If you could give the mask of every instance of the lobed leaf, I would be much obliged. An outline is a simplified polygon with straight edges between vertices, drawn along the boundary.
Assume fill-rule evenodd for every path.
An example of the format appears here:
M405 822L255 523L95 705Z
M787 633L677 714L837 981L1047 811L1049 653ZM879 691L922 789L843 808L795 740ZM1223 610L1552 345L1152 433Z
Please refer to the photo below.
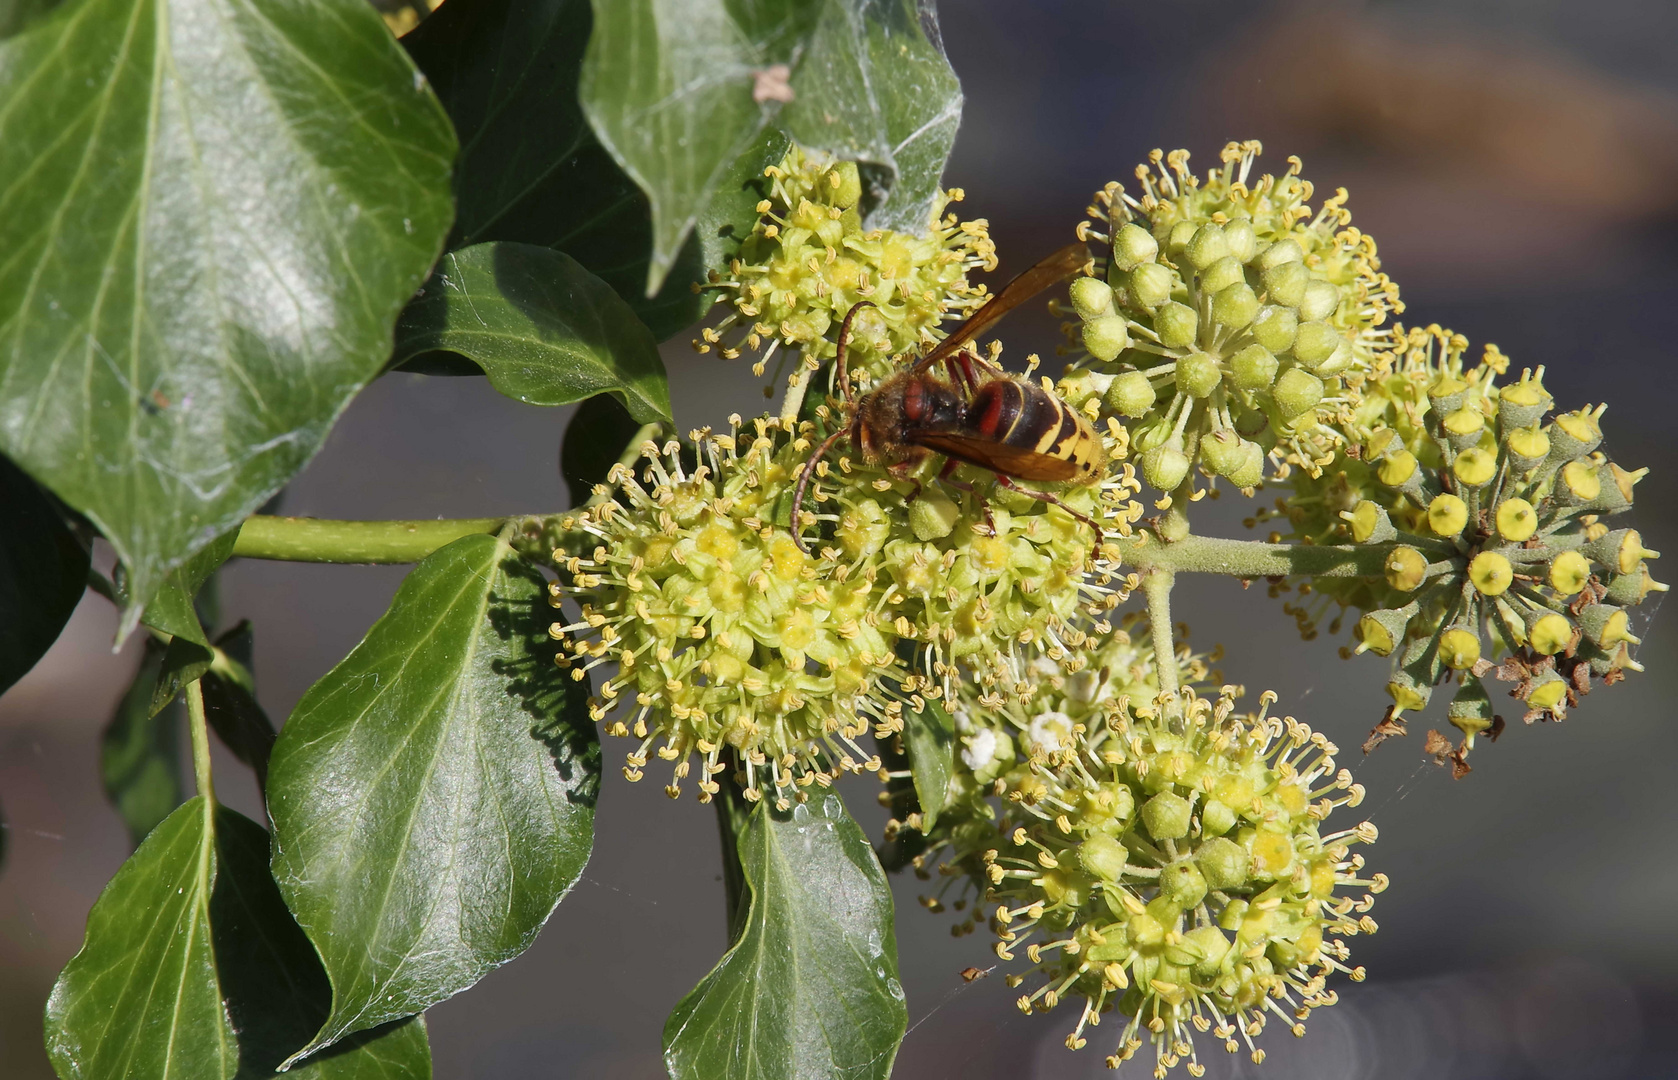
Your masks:
M0 695L30 670L58 638L85 590L90 566L90 550L74 533L50 498L29 477L4 457L0 457Z
M672 1011L664 1031L665 1066L672 1080L783 1080L788 1077L887 1078L908 1021L905 1000L898 978L891 892L866 838L835 793L828 792L780 817L760 802L739 841L739 855L752 900L736 941L712 972Z
M501 393L532 405L568 405L608 391L618 396L636 418L645 421L671 418L666 374L652 334L611 288L563 252L526 244L501 242L476 245L446 255L424 288L403 314L396 336L395 361L400 362L434 350L447 350L472 360Z
M310 689L280 733L269 768L269 810L275 826L274 872L287 902L321 955L334 987L331 1012L304 1053L444 1000L523 951L581 872L590 851L600 749L586 710L587 684L564 679L554 667L544 628L551 619L543 579L496 538L477 534L460 539L427 558L404 581L389 609L352 653Z
M362 0L74 0L0 46L0 449L98 526L127 567L131 600L120 629L125 636L168 572L251 513L308 460L348 401L387 359L393 321L434 260L450 220L448 172L455 146L446 116L375 13Z

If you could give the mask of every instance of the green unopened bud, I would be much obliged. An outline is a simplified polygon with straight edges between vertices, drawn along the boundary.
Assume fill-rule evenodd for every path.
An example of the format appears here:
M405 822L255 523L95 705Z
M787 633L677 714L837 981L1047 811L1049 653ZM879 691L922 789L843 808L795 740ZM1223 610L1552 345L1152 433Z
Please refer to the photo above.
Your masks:
M1580 612L1579 623L1586 637L1605 649L1611 649L1622 643L1639 644L1640 640L1631 634L1629 627L1629 616L1625 609L1609 604L1595 604L1584 607Z
M1202 842L1195 854L1195 862L1208 889L1225 891L1245 885L1249 878L1251 857L1248 852L1237 843L1219 836Z
M1223 228L1230 255L1244 264L1252 261L1258 250L1258 237L1251 222L1245 219L1238 219L1227 223Z
M1388 555L1383 567L1384 577L1390 586L1402 592L1411 592L1425 581L1428 564L1426 557L1414 547L1404 545L1394 548Z
M1202 462L1213 475L1227 477L1245 462L1244 441L1234 431L1227 429L1216 429L1200 439L1199 450Z
M1168 897L1175 906L1183 910L1192 909L1205 898L1209 884L1194 862L1184 859L1161 868L1159 880L1160 895Z
M1199 277L1199 290L1208 295L1213 295L1233 284L1245 282L1243 265L1232 256L1225 256L1203 270Z
M1092 356L1103 361L1112 361L1129 345L1128 324L1124 317L1117 315L1107 315L1091 319L1083 324L1082 335L1083 343Z
M1523 472L1529 471L1542 463L1549 454L1551 444L1548 435L1541 429L1534 427L1512 429L1505 442L1513 466Z
M1200 958L1194 963L1194 972L1203 979L1208 979L1218 971L1230 947L1229 939L1216 926L1199 926L1183 935L1184 943L1198 953Z
M1325 391L1324 382L1311 373L1300 368L1291 368L1278 378L1272 390L1272 397L1285 418L1291 420L1311 410L1322 401Z
M1177 387L1193 397L1204 398L1211 394L1221 381L1221 372L1217 360L1203 352L1195 351L1179 359L1176 366L1175 379Z
M1261 272L1269 303L1284 305L1291 308L1297 308L1303 300L1307 288L1311 280L1309 272L1301 262L1286 262L1266 268Z
M1484 416L1479 410L1471 407L1465 407L1448 414L1440 422L1447 440L1453 448L1460 451L1476 445L1479 441L1484 429Z
M1187 220L1181 220L1172 225L1166 237L1165 244L1166 249L1174 259L1182 254L1187 245L1195 234L1197 227L1193 221Z
M1198 317L1192 308L1178 302L1168 302L1161 306L1154 316L1154 330L1166 348L1177 349L1186 348L1194 343L1198 330Z
M1235 813L1228 805L1217 799L1209 799L1202 805L1202 827L1203 835L1212 836L1221 836L1235 826L1237 819ZM1206 872L1204 864L1201 869ZM1201 850L1205 850L1204 844Z
M1080 277L1073 281L1069 290L1070 299L1074 309L1081 319L1089 320L1112 313L1114 300L1113 288L1105 282L1093 277Z
M1465 670L1473 667L1481 657L1481 644L1477 635L1470 627L1459 625L1446 630L1440 635L1439 654L1441 662L1453 670Z
M1084 870L1103 881L1114 882L1121 877L1126 867L1128 856L1127 850L1121 843L1104 833L1093 833L1078 846L1078 860Z
M1314 280L1307 285L1304 297L1299 307L1300 319L1308 321L1323 320L1334 314L1340 303L1340 290L1328 281Z
M1614 603L1626 606L1641 604L1650 592L1667 592L1670 586L1653 580L1646 566L1640 566L1632 573L1616 575L1607 585L1606 598Z
M1123 372L1113 378L1103 399L1109 409L1128 418L1140 418L1146 415L1156 401L1156 393L1146 374L1140 371Z
M1245 390L1261 390L1269 388L1275 380L1279 365L1274 355L1261 345L1251 344L1237 352L1230 360L1230 380L1237 388Z
M1509 498L1499 505L1495 515L1495 523L1499 536L1508 541L1516 543L1523 542L1535 534L1538 526L1538 516L1531 503L1521 498Z
M1222 227L1214 223L1208 223L1198 227L1184 248L1184 254L1190 265L1199 270L1204 270L1229 254Z
M1167 790L1154 796L1141 807L1140 815L1143 823L1152 838L1159 841L1179 839L1187 835L1191 821L1191 806L1187 800Z
M1347 521L1354 543L1382 543L1395 538L1397 531L1384 508L1369 500L1362 500L1350 511L1341 512L1341 517Z
M1145 229L1134 223L1128 223L1119 229L1113 238L1113 262L1120 270L1130 272L1142 264L1154 262L1157 257L1159 246L1155 238Z
M1213 297L1212 314L1215 322L1229 329L1239 329L1251 323L1259 311L1260 305L1256 293L1243 281L1238 281L1225 287Z
M1591 578L1591 568L1589 560L1578 551L1565 551L1552 558L1547 576L1550 585L1563 597L1577 594Z
M960 509L954 501L935 487L923 488L919 497L909 504L908 515L910 526L916 537L924 542L949 536L961 516Z
M1265 456L1264 450L1256 443L1251 441L1244 441L1241 445L1242 461L1224 476L1235 486L1242 489L1256 487L1263 479Z
M1267 247L1256 256L1255 263L1261 271L1284 264L1302 262L1304 258L1304 251L1297 242L1291 239L1283 239Z
M842 209L855 206L861 198L863 189L857 164L853 161L843 161L833 166L825 176L831 192L830 200L833 205Z
M1180 440L1173 440L1144 452L1142 456L1142 472L1148 483L1160 491L1169 492L1179 486L1187 475L1191 463L1180 447Z
M1553 404L1553 399L1541 384L1542 372L1541 368L1536 378L1530 370L1524 371L1520 382L1500 389L1498 405L1500 427L1507 431L1529 427L1537 423Z
M1297 332L1298 318L1293 309L1278 305L1268 305L1260 309L1251 326L1251 332L1256 342L1272 353L1283 353L1292 348Z
M1659 558L1659 553L1643 547L1639 532L1634 529L1622 529L1609 532L1584 546L1583 551L1616 574L1629 574L1636 570L1645 559Z
M1170 268L1155 262L1145 262L1129 273L1127 280L1131 302L1139 307L1151 311L1168 301L1176 279Z
M1565 616L1553 612L1544 615L1534 621L1528 631L1528 645L1536 652L1542 655L1554 655L1564 650L1572 641L1573 625Z
M1427 508L1426 515L1429 526L1436 535L1447 537L1459 535L1467 525L1469 513L1466 503L1456 495L1445 493L1434 498Z
M1496 475L1497 463L1495 455L1479 447L1472 447L1461 452L1452 463L1452 472L1458 481L1470 487L1481 487L1490 482Z
M1376 610L1363 615L1356 627L1360 644L1358 651L1368 651L1380 656L1391 655L1403 638L1409 622L1419 610L1419 605L1413 602L1401 608Z
M1490 597L1502 595L1509 587L1513 580L1513 571L1508 559L1500 553L1489 551L1481 551L1468 565L1468 576L1471 583L1483 595Z
M1592 502L1601 494L1601 483L1594 465L1587 460L1576 460L1566 464L1561 470L1557 486L1557 493L1564 502L1575 505Z

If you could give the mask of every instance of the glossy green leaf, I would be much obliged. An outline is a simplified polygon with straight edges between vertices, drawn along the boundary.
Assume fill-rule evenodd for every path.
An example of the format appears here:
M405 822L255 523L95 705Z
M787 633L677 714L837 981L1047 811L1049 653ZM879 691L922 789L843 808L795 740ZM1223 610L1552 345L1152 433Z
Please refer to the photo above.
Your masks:
M215 655L211 649L182 637L174 637L166 648L150 706L151 711L155 714L169 704L189 683L197 681L210 667Z
M182 707L178 704L155 711L152 706L167 646L149 637L134 679L100 738L100 774L105 793L127 825L132 842L137 845L184 800L181 748Z
M121 628L125 635L168 572L256 509L308 460L354 393L384 366L395 317L429 270L452 218L447 179L455 145L445 114L374 11L361 0L76 0L0 46L0 417L0 448L95 524L125 562L133 600Z
M939 42L932 0L785 0L747 5L718 0L596 0L596 22L577 91L596 136L651 200L654 249L647 288L656 288L735 161L766 126L775 126L805 147L871 164L870 225L923 233L960 117L961 93Z
M0 457L0 695L31 669L56 640L87 587L90 551L77 537L52 501L30 478L4 457Z
M691 291L709 267L719 266L755 220L762 170L784 154L784 140L772 132L737 160L660 290L649 299L645 288L652 240L648 200L599 143L584 118L577 97L578 78L593 19L588 0L477 0L441 8L402 40L429 78L458 130L463 147L454 177L459 213L448 245L453 249L496 240L535 244L564 251L616 289L661 341L696 321L710 300Z
M479 534L458 540L427 558L404 581L389 609L352 653L308 692L282 730L269 769L269 810L275 826L274 872L284 895L325 962L333 984L333 1010L310 1047L415 1012L456 993L525 949L588 860L600 749L586 710L587 685L562 678L544 629L553 619L543 579L496 538Z
M739 842L740 861L751 892L750 908L734 944L715 968L674 1010L664 1028L665 1065L672 1080L782 1080L789 1077L887 1078L906 1027L906 1005L898 978L891 892L865 836L834 793L828 791L780 816L760 802Z
M922 710L905 709L903 735L910 762L914 786L922 817L922 832L930 832L948 799L948 785L955 768L956 734L952 717L939 702L926 699Z
M573 507L580 507L592 496L594 487L604 481L612 466L617 463L641 427L623 408L613 396L601 395L587 400L578 409L567 426L561 445L561 472L568 486Z
M239 531L234 529L215 539L166 576L142 615L143 624L178 638L182 638L202 646L208 646L208 639L201 621L199 598L218 570L231 556ZM127 575L118 573L119 592L125 604L128 598Z
M311 946L288 913L267 870L268 836L258 825L198 795L171 814L119 870L90 911L84 944L59 977L47 1004L46 1045L56 1071L67 1080L114 1080L138 1077L261 1080L275 1076L274 1066L311 1034L326 1011L329 986ZM423 1028L417 1023L369 1034L364 1042L287 1074L325 1080L425 1080L431 1075Z
M670 403L665 371L654 338L625 302L606 284L564 253L532 245L501 242L476 245L446 255L429 281L404 313L396 334L395 361L400 362L436 349L457 353L477 363L500 393L530 404L562 406L605 392L617 394L632 414L643 421L670 418Z

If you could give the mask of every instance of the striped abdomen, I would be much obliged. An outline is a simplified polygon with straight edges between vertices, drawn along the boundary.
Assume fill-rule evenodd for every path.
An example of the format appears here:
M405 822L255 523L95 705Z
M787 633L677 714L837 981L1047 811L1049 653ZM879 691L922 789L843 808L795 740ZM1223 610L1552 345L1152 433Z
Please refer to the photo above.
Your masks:
M1087 421L1054 394L1033 383L1013 378L995 378L980 386L969 403L961 424L955 429L908 431L910 440L966 462L1018 479L1040 481L1092 482L1098 474L1104 457L1099 439Z

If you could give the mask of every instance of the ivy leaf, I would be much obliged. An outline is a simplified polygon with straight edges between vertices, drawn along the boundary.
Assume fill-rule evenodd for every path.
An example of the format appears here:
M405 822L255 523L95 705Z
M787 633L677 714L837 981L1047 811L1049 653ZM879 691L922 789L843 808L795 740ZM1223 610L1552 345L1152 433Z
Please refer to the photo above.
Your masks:
M735 160L771 124L807 148L872 164L870 225L924 234L959 119L962 101L959 85L943 53L931 0L808 0L802 3L731 4L721 0L671 4L653 0L596 0L595 23L577 93L598 139L650 198L653 226L653 256L648 275L648 292L656 289ZM791 75L782 86L775 68L785 65Z
M126 824L133 844L137 845L180 805L184 797L180 748L181 708L177 706L154 710L152 706L167 646L148 636L138 671L100 738L100 773L104 792Z
M310 458L352 395L384 366L396 315L426 274L452 219L447 177L455 146L447 118L375 12L361 0L75 0L0 47L0 322L0 449L98 526L127 567L130 595L118 635L125 637L168 573L255 510Z
M543 579L496 538L478 535L460 539L425 559L405 580L387 611L353 652L308 692L280 733L269 769L269 810L275 826L274 873L287 902L323 958L333 986L332 1012L303 1053L446 999L523 951L582 871L592 843L593 806L599 781L599 746L586 710L587 684L564 679L554 666L544 627L552 620Z
M58 638L86 589L91 552L76 536L51 500L30 478L4 457L0 457L0 613L0 695L31 669Z
M891 893L868 842L835 793L826 793L780 817L760 802L739 842L740 859L752 900L738 938L713 971L677 1006L665 1024L664 1041L666 1068L672 1080L778 1080L794 1077L888 1078L908 1017L898 978Z
M922 817L922 833L930 832L948 799L948 786L955 767L955 730L953 720L941 703L927 699L921 711L906 709L904 713L904 737L909 758L914 786Z
M184 1076L222 1080L271 1078L280 1059L311 1032L326 1008L328 987L317 957L286 909L267 871L268 834L248 820L197 795L168 816L119 870L90 911L85 944L60 975L46 1006L46 1046L58 1075L83 1080ZM373 1035L360 1045L287 1074L321 1080L427 1080L431 1071L423 1029L417 1022Z
M617 463L641 426L624 409L613 396L601 395L589 399L581 405L566 428L561 447L561 472L568 486L572 507L581 507L592 495L595 485L603 483L612 465Z
M474 361L502 394L530 404L559 406L606 392L617 394L634 416L644 421L671 418L666 374L652 334L611 288L564 253L531 245L501 242L476 245L446 255L418 297L410 304L397 328L395 358L398 363L433 350L448 350Z
M253 676L251 672L252 632L247 619L216 640L213 661L201 679L207 722L227 748L255 773L258 789L265 799L268 765L276 735L272 722L256 700Z
M689 288L711 267L723 265L727 252L753 224L763 168L783 156L786 142L776 133L768 133L736 160L657 295L646 295L652 221L646 197L593 136L577 100L578 78L593 19L588 0L478 0L440 9L402 40L419 67L425 72L453 120L463 146L454 179L459 211L448 245L452 249L495 240L536 244L566 252L613 287L662 341L698 319L710 301Z

